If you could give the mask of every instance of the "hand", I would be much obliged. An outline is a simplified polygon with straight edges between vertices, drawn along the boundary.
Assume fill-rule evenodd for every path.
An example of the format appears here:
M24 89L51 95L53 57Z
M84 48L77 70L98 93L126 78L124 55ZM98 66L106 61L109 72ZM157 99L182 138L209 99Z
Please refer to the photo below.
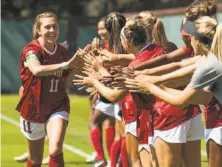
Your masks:
M99 49L100 47L100 45L99 38L94 38L91 44L92 45L92 49Z
M97 79L96 78L92 76L86 77L79 75L75 75L75 77L79 78L74 80L73 79L74 85L79 85L86 86L90 87L93 86L93 82Z
M72 69L76 68L80 70L81 70L84 64L84 59L83 61L82 53L79 51L77 51L74 55L68 62L68 68Z
M128 66L130 67L123 67L122 72L124 75L125 76L128 78L134 78L135 75L134 70L132 66Z
M99 52L98 53L103 57L104 57L104 61L107 62L111 62L118 59L117 57L118 56L114 54L105 49L101 49L97 51Z
M102 60L101 56L98 56L96 57L92 55L94 54L90 53L84 56L85 64L85 65L94 69L97 70L102 67L103 67L103 58Z
M129 90L131 92L138 92L148 94L150 94L150 89L152 84L148 82L146 81L148 80L142 80L132 79L128 79L125 81L125 85Z

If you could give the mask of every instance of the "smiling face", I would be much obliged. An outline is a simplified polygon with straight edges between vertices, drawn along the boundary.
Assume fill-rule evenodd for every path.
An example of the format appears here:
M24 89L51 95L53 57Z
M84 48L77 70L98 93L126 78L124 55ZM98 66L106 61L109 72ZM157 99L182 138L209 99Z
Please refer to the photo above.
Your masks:
M53 17L47 17L45 18L41 18L40 20L41 24L39 29L38 32L43 41L48 44L54 44L56 41L59 35L59 27L57 22L55 18Z
M97 28L98 33L99 37L103 40L108 40L108 33L106 28L105 27L105 21L99 21Z

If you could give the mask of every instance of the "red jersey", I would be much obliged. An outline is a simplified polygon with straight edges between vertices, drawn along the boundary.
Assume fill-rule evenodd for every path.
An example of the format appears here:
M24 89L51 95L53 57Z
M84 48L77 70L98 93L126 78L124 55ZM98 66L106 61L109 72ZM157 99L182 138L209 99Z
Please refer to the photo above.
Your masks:
M189 105L186 109L182 110L179 109L157 98L154 106L154 110L157 112L154 112L154 129L161 130L166 130L171 129L177 126L194 117L200 113L201 113L199 106ZM177 49L178 48L171 44L173 44L174 43L170 43L171 49L173 50L168 50L166 51L171 52ZM187 52L192 53L191 49L184 47L183 49Z
M32 54L37 55L39 60L42 65L47 65L60 63L64 62L68 60L68 54L66 49L59 44L55 44L55 48L53 53L48 53L40 44L38 40L34 40L28 44L23 50L21 55L20 64L20 74L22 82L24 89L23 95L16 108L20 112L23 118L32 122L46 122L50 115L58 111L64 111L69 112L70 108L69 103L69 99L65 91L65 86L64 82L67 74L67 70L59 70L52 75L46 76L34 76L27 66L26 63L26 56Z
M131 122L136 121L137 117L137 110L140 109L148 109L152 108L149 102L147 105L146 100L147 100L147 96L146 94L136 93L132 93L134 94L129 93L121 100L121 104L123 113L123 117L126 124ZM147 48L144 49L141 53L137 55L135 59L131 61L132 62L128 65L130 66L142 63L142 62L155 57L159 55L163 52L163 48L154 44L150 44Z
M213 96L213 97L210 103L204 107L204 112L205 110L204 114L206 123L206 129L216 128L217 127L222 126L222 106L218 100Z
M149 95L140 93L130 93L126 95L122 101L122 106L123 116L126 123L137 121L137 138L139 143L142 144L147 144L148 142L148 136L153 136L153 117L152 113L153 109L153 105L155 101L155 97L153 95ZM163 48L154 44L149 44L143 49L129 65L129 66L136 65L137 65L145 61L153 58L158 56L162 54L164 50Z

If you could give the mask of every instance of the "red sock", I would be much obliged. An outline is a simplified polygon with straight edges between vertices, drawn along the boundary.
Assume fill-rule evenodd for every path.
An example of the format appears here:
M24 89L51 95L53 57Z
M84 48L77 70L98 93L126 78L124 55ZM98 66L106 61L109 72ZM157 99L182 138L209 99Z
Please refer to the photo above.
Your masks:
M128 158L126 147L126 141L125 137L122 138L121 147L120 155L121 159L122 167L129 167Z
M113 127L109 127L111 128L107 128L106 131L106 144L109 156L110 156L111 147L115 137L115 128Z
M36 165L35 166L29 158L27 160L27 167L41 167L41 164Z
M98 128L94 128L96 129L91 130L91 140L95 150L97 154L97 156L96 160L100 160L104 159L104 154L103 150L102 141L101 130Z
M64 167L64 164L63 153L56 155L50 155L49 166L50 167Z
M115 140L112 145L111 149L110 158L111 167L116 167L117 162L119 153L120 151L121 143L121 139L119 140Z

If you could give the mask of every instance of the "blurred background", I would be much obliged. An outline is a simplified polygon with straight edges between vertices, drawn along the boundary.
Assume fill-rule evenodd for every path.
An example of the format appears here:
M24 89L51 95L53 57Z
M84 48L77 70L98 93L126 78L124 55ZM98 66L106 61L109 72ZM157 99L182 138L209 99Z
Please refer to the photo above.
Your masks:
M186 7L194 0L61 0L2 0L1 3L1 55L2 53L1 60L1 93L17 93L20 86L19 63L20 55L21 51L26 44L32 40L32 26L35 16L43 12L50 11L55 12L59 19L60 29L60 36L58 42L68 41L69 47L69 53L71 57L77 48L82 47L91 42L93 38L97 35L97 21L102 17L113 11L121 12L128 16L144 10L149 10L159 17L164 23L167 35L169 40L175 42L179 48L184 45L180 37L179 29ZM217 0L219 7L218 17L220 22L222 20L222 0ZM72 91L77 91L74 87Z

